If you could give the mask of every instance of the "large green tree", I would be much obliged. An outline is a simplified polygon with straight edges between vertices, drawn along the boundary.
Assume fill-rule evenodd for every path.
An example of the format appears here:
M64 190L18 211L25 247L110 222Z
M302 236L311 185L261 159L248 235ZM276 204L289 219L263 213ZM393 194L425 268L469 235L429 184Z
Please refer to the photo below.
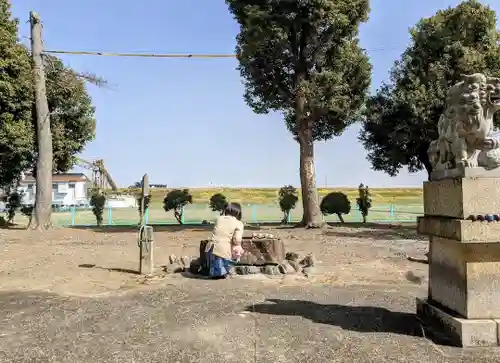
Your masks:
M9 184L18 177L20 173L31 165L31 159L33 155L33 128L31 123L32 117L32 88L31 63L27 49L18 42L18 21L12 18L9 10L10 6L8 0L0 0L0 7L0 185L4 186Z
M280 112L285 116L286 125L300 145L300 173L304 214L302 222L306 227L316 227L323 224L316 184L314 160L314 141L327 140L342 133L346 127L358 119L360 107L364 104L370 81L371 68L366 53L358 46L358 26L368 19L369 0L299 0L289 1L267 0L226 0L230 11L240 26L236 50L240 71L245 87L245 101L258 115L274 111Z
M32 65L29 50L18 42L17 20L12 18L7 0L0 0L0 143L0 187L10 186L19 177L20 173L34 168L37 155L35 135L33 83ZM74 158L95 135L94 108L85 86L86 75L80 74L67 67L56 57L44 56L47 92L53 140L53 161L54 171L68 171L74 164Z
M500 76L500 33L496 27L496 14L492 9L475 0L463 1L458 6L437 12L434 16L420 20L410 31L411 43L391 70L390 81L384 85L368 100L365 111L366 120L360 134L360 139L368 152L368 157L374 169L384 171L394 177L405 165L411 173L424 169L430 174L431 168L427 152L430 142L437 138L437 123L443 110L447 91L451 86L460 81L460 75L480 72L490 76ZM499 125L500 115L496 115L496 124Z

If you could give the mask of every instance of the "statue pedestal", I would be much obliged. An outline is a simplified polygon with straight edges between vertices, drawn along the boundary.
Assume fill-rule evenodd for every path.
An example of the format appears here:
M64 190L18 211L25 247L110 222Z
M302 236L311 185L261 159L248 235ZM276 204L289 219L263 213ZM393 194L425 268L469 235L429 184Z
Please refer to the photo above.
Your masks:
M417 314L425 325L444 334L455 344L462 347L483 346L498 346L500 339L500 221L478 221L464 220L470 215L500 214L500 178L488 177L466 177L437 180L424 183L424 217L418 218L418 233L429 236L429 281L428 300L417 299ZM472 171L466 171L466 175L470 176Z

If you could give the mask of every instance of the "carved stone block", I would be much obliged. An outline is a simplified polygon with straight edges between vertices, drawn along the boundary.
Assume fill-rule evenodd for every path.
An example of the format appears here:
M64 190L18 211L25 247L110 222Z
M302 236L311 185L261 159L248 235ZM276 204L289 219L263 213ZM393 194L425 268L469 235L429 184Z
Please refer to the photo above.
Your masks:
M438 181L424 182L424 214L427 216L438 216L465 219L472 215L498 214L500 211L500 178L465 178L461 179L446 179Z
M277 265L283 263L285 260L285 249L283 241L274 237L273 239L244 239L242 242L242 246L245 252L241 257L240 264L257 265L273 264Z

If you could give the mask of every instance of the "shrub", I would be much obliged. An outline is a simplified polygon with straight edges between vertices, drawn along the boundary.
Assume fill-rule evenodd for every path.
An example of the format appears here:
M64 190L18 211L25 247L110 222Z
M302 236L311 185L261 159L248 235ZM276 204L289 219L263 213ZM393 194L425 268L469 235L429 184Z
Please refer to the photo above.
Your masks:
M221 216L224 212L224 211L228 204L227 198L222 194L220 193L216 193L210 198L209 205L212 211L216 211L220 212Z
M344 218L343 220L342 214L349 214L351 209L351 204L346 194L339 192L332 192L325 196L321 201L320 208L323 214L326 215L336 214L341 222L344 223Z
M90 204L92 208L92 211L96 219L97 226L102 226L104 209L105 204L106 200L106 196L97 188L93 189L92 189L91 193Z
M149 207L149 206L151 199L151 194L148 195L143 197L141 193L137 199L138 205L138 211L140 216L140 220L139 224L141 224L143 220L145 212ZM142 201L144 204L144 208L142 208Z
M299 198L298 197L296 188L290 185L286 185L279 190L279 204L280 208L284 215L283 218L282 223L285 224L289 223L290 219L290 214L291 210L295 208Z
M163 205L165 211L167 212L173 210L174 212L174 216L180 225L182 224L183 210L186 205L192 203L192 196L189 192L189 189L185 189L181 190L175 189L167 193L166 197L164 198Z
M16 212L19 208L21 208L23 196L24 192L15 191L6 196L5 199L6 204L5 207L6 207L7 221L8 224L14 223L14 220Z
M359 197L357 199L357 204L363 218L363 223L366 223L366 221L368 214L369 210L372 206L372 201L370 192L368 186L365 186L361 183L358 188Z

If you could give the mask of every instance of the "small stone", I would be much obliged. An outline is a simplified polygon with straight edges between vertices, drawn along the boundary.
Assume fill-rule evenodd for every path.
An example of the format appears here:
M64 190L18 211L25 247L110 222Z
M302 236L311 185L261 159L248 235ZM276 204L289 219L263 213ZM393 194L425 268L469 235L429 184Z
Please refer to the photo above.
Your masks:
M191 258L190 258L187 256L182 256L180 260L181 264L185 267L189 267L191 262Z
M308 254L301 262L300 260L300 264L306 267L314 266L315 262L314 256L312 254Z
M500 221L500 215L496 214L494 215L493 216L494 220L496 221Z
M301 267L298 261L288 261L288 264L297 272L299 272L301 269Z
M473 215L470 215L467 219L472 221L476 221L477 220L477 216Z
M172 263L174 264L168 264L165 266L164 267L164 272L166 272L167 274L171 274L178 273L186 271L185 270L184 266L182 266L176 263Z
M485 216L483 215L477 215L477 220L480 221L484 221L485 220Z
M246 270L248 274L257 274L261 272L260 267L258 266L246 266Z
M278 266L281 274L295 274L297 271L293 268L289 262L290 261L285 261L285 262L281 264Z
M285 258L287 259L285 260L292 261L298 261L299 259L299 255L297 253L291 252L287 252Z
M200 274L201 272L201 264L199 259L193 259L190 264L189 267L189 271L193 274Z
M250 266L235 266L234 271L235 269L236 274L241 275L247 275L249 274L249 270L248 267Z
M275 275L280 274L278 266L268 265L266 265L261 268L261 272L268 275Z
M302 270L302 274L307 277L308 277L315 273L315 268L312 266L307 266L309 267L304 267Z

